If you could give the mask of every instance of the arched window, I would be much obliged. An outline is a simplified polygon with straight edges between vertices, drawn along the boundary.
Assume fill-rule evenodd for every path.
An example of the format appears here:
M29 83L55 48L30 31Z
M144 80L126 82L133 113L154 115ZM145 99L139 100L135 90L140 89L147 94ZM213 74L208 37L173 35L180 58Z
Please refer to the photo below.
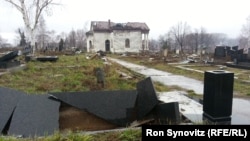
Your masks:
M130 48L130 41L131 40L127 39L125 41L125 46L126 48Z

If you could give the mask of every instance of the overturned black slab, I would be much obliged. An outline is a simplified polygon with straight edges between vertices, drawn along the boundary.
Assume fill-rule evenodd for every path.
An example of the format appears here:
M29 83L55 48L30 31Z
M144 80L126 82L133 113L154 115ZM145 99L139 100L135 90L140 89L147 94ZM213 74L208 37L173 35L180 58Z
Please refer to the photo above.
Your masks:
M142 119L144 117L149 113L151 112L151 111L159 102L157 98L155 89L153 85L153 83L150 77L147 78L137 83L137 90L138 94L137 103L137 117L138 119Z
M39 56L41 57L36 57L36 60L39 61L44 62L48 61L53 62L58 60L58 56Z
M18 50L10 52L9 53L1 57L0 58L0 62L9 61L17 57L18 55Z
M11 89L2 87L0 87L0 129L1 133L0 134L7 132L8 131L3 131L8 129L7 124L11 117L12 113L13 113L16 106L20 99L25 96L25 93Z
M0 68L5 69L6 69L19 66L21 65L21 62L19 61L10 61L8 62L0 62Z
M101 91L79 92L73 92L55 93L51 93L52 96L57 99L70 105L89 112L116 125L120 126L124 126L128 124L130 121L130 113L128 116L128 110L131 110L135 105L137 95L137 91L135 90L130 90L128 91Z
M59 130L59 109L60 103L57 101L51 100L48 95L27 95L21 99L17 106L13 115L8 134L10 135L28 137L50 135L54 133Z

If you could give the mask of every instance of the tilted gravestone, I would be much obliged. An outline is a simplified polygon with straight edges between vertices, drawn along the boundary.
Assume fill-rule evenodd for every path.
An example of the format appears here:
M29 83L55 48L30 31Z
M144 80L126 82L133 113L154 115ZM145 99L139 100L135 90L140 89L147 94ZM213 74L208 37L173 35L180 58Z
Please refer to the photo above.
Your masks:
M51 100L48 95L25 95L25 96L21 98L15 109L10 125L8 133L8 135L20 136L25 137L31 137L42 136L51 135L57 131L59 130L59 109L60 103L57 101Z
M14 60L18 55L18 50L10 52L9 53L1 57L0 58L0 68L4 68L5 69L13 67L18 66L20 65L20 61Z
M98 67L99 68L95 68L95 71L94 69L97 81L97 83L102 85L102 87L104 87L105 81L105 77L104 70L103 69Z
M9 125L8 121L10 121L16 107L20 100L25 94L25 93L17 91L12 89L1 87L0 88L0 130L2 134L7 134L8 127Z
M127 111L133 108L134 108L136 102L137 94L136 90L127 90L121 91L117 90L115 91L100 91L78 92L70 92L54 93L50 93L52 97L53 97L65 103L78 108L82 110L85 110L105 120L109 121L109 122L119 126L124 126L128 125L131 121L130 120L131 115Z
M137 89L138 95L136 108L137 110L137 117L138 119L142 119L143 118L153 110L158 103L159 105L159 101L156 95L156 92L152 81L150 77L147 78L137 83Z

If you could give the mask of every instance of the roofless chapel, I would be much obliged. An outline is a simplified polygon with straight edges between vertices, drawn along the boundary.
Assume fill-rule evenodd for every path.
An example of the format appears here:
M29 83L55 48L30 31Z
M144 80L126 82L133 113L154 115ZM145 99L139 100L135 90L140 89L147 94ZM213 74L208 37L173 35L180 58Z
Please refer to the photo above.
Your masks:
M87 52L96 52L100 50L108 52L116 53L120 53L129 52L137 53L143 50L148 50L148 40L149 30L150 30L146 24L146 23L135 22L121 23L114 23L109 20L107 21L92 21L90 27L90 31L86 32L87 38Z

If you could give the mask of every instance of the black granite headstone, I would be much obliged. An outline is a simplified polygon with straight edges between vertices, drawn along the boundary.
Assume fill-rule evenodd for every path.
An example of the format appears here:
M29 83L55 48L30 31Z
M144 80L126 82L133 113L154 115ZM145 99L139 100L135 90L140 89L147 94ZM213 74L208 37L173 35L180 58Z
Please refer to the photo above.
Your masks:
M221 122L224 120L231 120L232 108L233 89L234 77L234 73L230 73L232 72L218 70L218 71L205 71L204 84L203 107L203 116L213 122Z
M155 89L153 85L153 83L150 77L147 78L137 83L137 87L138 95L136 109L137 107L137 118L140 119L141 119L149 113L159 102L157 98Z
M27 95L23 97L22 97L19 103L18 103L12 118L8 134L10 135L26 137L32 137L50 135L54 133L59 130L59 110L60 102L53 100L49 99L49 95Z
M126 114L128 109L134 108L136 101L137 94L136 90L130 90L126 91L99 91L79 92L75 92L55 93L51 93L52 97L53 97L61 101L70 105L89 112L93 114L114 124L121 126L126 126L130 121L129 119L131 115Z
M215 55L214 53L215 57L226 57L226 53L225 46L217 46L215 49Z
M1 57L0 58L0 62L1 62L9 61L17 57L18 55L18 50L10 52L9 53Z
M6 130L10 127L6 127L8 126L7 123L10 119L20 99L25 96L25 93L17 91L12 89L1 87L0 88L0 131L5 134L7 132Z
M153 113L155 114L155 119L157 119L159 123L164 124L178 124L180 123L180 119L179 104L178 102L171 102L169 103L164 103L158 104L155 108Z

